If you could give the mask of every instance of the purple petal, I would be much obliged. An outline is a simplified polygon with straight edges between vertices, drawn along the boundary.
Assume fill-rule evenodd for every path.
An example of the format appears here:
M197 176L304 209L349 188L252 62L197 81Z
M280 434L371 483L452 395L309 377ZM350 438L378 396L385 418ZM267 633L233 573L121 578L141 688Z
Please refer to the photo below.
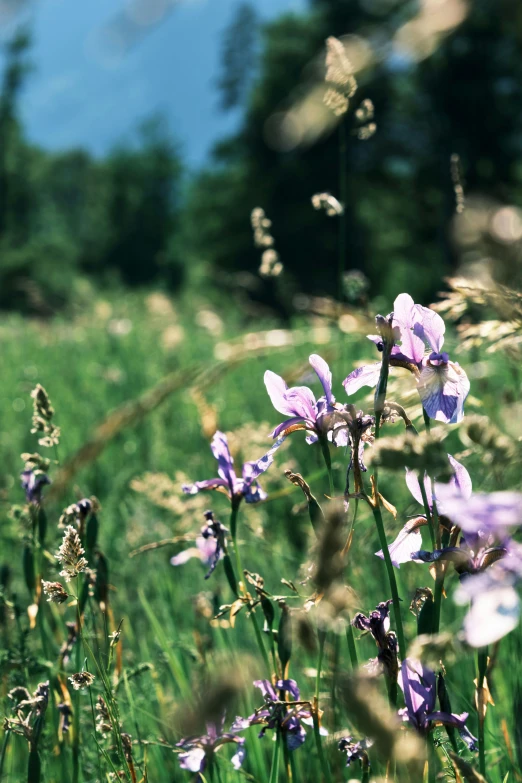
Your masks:
M417 364L422 361L425 352L425 348L423 339L415 334L412 330L420 317L417 307L414 303L412 298L407 294L400 294L394 302L393 321L394 326L398 326L400 330L401 352L411 361Z
M418 550L422 543L422 536L419 530L408 530L406 525L399 533L397 537L388 548L392 564L399 569L402 563L410 562L412 553ZM381 550L375 553L379 558L384 559L383 551Z
M433 351L440 352L444 342L445 323L439 314L432 310L420 305L416 305L417 312L420 320L414 325L414 331L423 341L428 343Z
M332 394L332 374L328 365L324 359L315 353L309 356L309 362L315 371L323 387L325 396L329 406L334 404L335 400Z
M288 391L288 387L283 378L271 371L267 370L264 375L264 382L271 401L275 409L279 412L286 415L294 415L294 411L286 399L286 392Z
M348 396L355 393L364 386L375 387L379 379L381 367L381 362L370 365L365 365L356 369L343 381L343 385Z
M448 484L436 484L436 491L437 502L442 505L452 521L468 533L485 532L489 531L497 534L500 538L507 533L508 528L522 524L522 493L507 491L488 493L472 493L469 498L465 498L455 487Z
M231 762L235 770L239 770L243 763L246 756L246 749L241 745L231 759Z
M465 499L470 499L472 492L472 484L470 475L464 466L456 460L452 455L448 454L448 458L454 471L454 475L451 479L449 483L457 489Z
M300 693L299 689L295 680L291 679L286 679L277 681L276 686L278 690L283 690L288 692L294 701L298 701L300 697Z
M298 387L292 387L286 394L287 399L292 408L292 413L297 416L313 421L316 419L316 400L314 394L308 387L302 386Z
M224 433L217 431L214 435L211 444L211 449L214 456L218 462L218 475L227 482L232 493L235 493L235 486L237 479L233 467L233 459L229 450L227 438Z
M403 692L410 719L421 722L423 721L427 712L432 712L436 701L436 678L434 672L426 667L420 662L409 659L405 659L402 663L398 678L398 683Z
M451 362L445 362L435 365L428 358L422 370L419 381L418 390L425 412L433 419L447 423L457 423L462 420L464 413L464 402L469 391L470 384L466 374L458 364Z
M464 633L466 641L471 647L481 647L495 643L517 627L520 617L520 599L515 589L511 586L500 586L482 592L473 599L470 609L464 620ZM467 588L470 581L475 577L469 577L466 581Z
M412 495L420 505L424 505L419 480L416 471L406 468L406 484ZM430 478L426 475L424 477L424 486L429 507L431 508L433 504L432 487Z
M294 417L286 420L276 427L270 435L274 439L278 437L282 433L289 428L299 424L303 423L303 417ZM304 425L302 428L304 429Z
M277 701L277 695L272 684L269 680L257 680L252 684L261 690L263 697L269 697L272 701Z
M202 772L205 767L205 751L201 748L195 748L190 751L185 753L180 753L178 757L181 768L194 772Z
M191 559L195 557L201 560L201 554L200 550L195 547L191 547L181 552L177 555L172 557L170 560L170 565L176 566L183 565Z
M287 746L289 751L294 751L298 748L305 742L306 738L306 732L299 722L297 727L291 730L286 733L286 740Z
M184 494L195 495L199 491L203 491L216 489L219 487L229 488L228 482L221 478L215 478L211 479L200 481L190 485L182 485L182 490Z
M272 464L274 460L274 455L286 438L283 436L276 441L268 451L268 452L255 462L248 462L243 465L243 478L246 483L250 483L256 479L266 471Z

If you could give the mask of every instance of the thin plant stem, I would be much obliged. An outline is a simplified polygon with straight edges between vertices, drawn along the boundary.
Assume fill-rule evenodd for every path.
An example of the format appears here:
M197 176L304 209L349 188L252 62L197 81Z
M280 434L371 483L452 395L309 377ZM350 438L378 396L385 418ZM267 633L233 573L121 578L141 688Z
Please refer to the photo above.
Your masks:
M423 501L425 512L426 517L428 524L432 546L434 550L436 546L436 541L431 509L430 508L424 483L424 478L419 479L419 485Z
M3 770L7 749L10 734L6 731L3 738L2 749L0 757L0 780L3 775Z
M353 627L350 622L348 625L346 632L346 635L350 660L353 670L357 669L358 665L358 660L354 634L353 631Z
M485 746L485 717L483 711L484 706L483 699L483 691L484 681L487 669L488 657L488 647L481 647L477 652L478 676L477 682L478 702L478 733L479 755L479 770L482 776L486 777Z
M328 783L332 783L331 775L328 763L324 754L320 732L319 717L319 696L321 673L324 651L324 647L327 635L325 631L319 631L319 647L317 667L314 705L313 714L313 723L314 733L319 759L323 774L324 780Z
M438 633L440 628L440 619L445 573L444 566L440 563L435 563L436 575L434 599L433 633ZM432 516L436 537L436 546L439 550L442 545L440 524L437 506L434 499L432 510Z
M237 538L237 520L239 508L239 504L233 501L232 504L230 522L230 528L235 556L238 582L238 586L243 594L245 594L244 579L244 575ZM262 637L257 618L253 609L250 613L251 619L258 646L267 669L271 670L269 659Z
M400 609L400 601L394 569L389 552L380 504L380 498L378 490L378 470L374 468L374 498L371 505L387 572L393 603L394 614L399 645L401 655L405 655L406 649L405 640ZM393 344L385 339L380 375L375 394L374 401L375 423L375 440L378 440L380 433L380 420L386 397L389 368L389 360Z
M334 485L332 470L331 457L327 438L322 435L319 439L328 475L330 491L330 496L334 497L335 492Z
M280 754L280 745L281 739L279 730L277 731L276 738L274 745L271 769L269 783L277 783L278 779L279 758Z

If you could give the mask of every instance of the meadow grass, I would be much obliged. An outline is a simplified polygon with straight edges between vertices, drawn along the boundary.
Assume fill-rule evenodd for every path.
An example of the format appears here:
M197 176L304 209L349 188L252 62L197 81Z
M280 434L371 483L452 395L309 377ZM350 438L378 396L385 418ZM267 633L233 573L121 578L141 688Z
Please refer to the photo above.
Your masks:
M289 327L264 316L249 322L239 308L217 308L200 297L173 302L161 293L138 294L98 298L68 317L39 322L6 315L0 325L3 348L0 435L2 518L0 531L1 561L9 567L8 610L2 613L2 715L10 714L9 689L21 683L33 691L37 683L50 677L53 690L40 745L41 781L68 783L74 778L74 741L58 735L56 660L64 637L63 608L42 601L36 627L30 630L25 607L33 601L23 580L20 521L9 512L12 504L22 504L20 453L37 450L36 436L30 434L31 389L40 382L50 394L62 434L53 475L78 451L109 412L136 399L168 377L176 377L175 389L161 404L112 436L96 459L80 467L61 495L49 493L47 551L56 552L62 535L55 527L62 509L82 497L96 496L100 502L98 543L109 565L108 607L104 613L90 596L83 626L84 644L75 646L76 663L67 673L81 669L85 661L97 679L90 691L79 691L72 704L80 723L79 780L104 781L123 766L117 748L94 731L91 697L111 690L124 731L133 737L133 768L126 766L124 780L181 781L195 777L179 768L175 746L202 711L206 696L223 687L228 708L227 725L236 714L247 715L261 704L250 680L270 677L245 610L240 612L232 629L228 615L212 620L221 605L234 600L221 565L206 582L204 566L195 560L174 569L168 559L189 543L173 543L133 554L145 545L180 536L195 536L203 523L202 512L208 507L228 526L229 501L218 493L182 497L180 484L217 475L208 443L216 428L228 432L236 462L260 458L269 444L269 432L282 419L271 407L262 379L267 367L294 381L311 382L307 356L316 352L328 359L334 375L334 394L345 402L341 382L356 364L373 357L373 345L364 338L365 318L357 315L350 331L325 317L300 316ZM238 533L243 567L262 576L271 594L288 596L289 607L303 602L280 579L292 581L302 595L308 595L305 566L316 543L303 494L282 475L285 469L301 472L320 501L330 490L319 446L305 446L303 432L289 437L261 482L270 495L266 503L240 507ZM520 662L522 635L519 628L501 642L489 684L495 700L485 722L488 783L521 780ZM361 776L358 766L346 770L335 738L353 732L351 711L336 687L336 677L352 670L345 625L327 634L319 695L329 736L322 743L335 781ZM460 355L473 384L466 413L486 416L513 438L518 384L516 369L500 354ZM353 607L366 613L390 595L384 564L374 554L380 547L371 511L361 502L346 568L346 579L353 591ZM515 486L514 468L493 462L457 427L450 427L444 448L466 464L476 488L486 491ZM273 781L271 732L261 741L254 726L246 732L247 759L241 771L233 771L226 747L209 773L213 781ZM477 734L477 713L473 701L476 658L459 647L447 657L447 683L454 712L470 712L469 728ZM379 471L380 492L398 509L397 519L383 511L387 540L392 541L408 515L422 512L405 488L403 472ZM434 586L426 565L408 564L396 572L406 639L414 641L417 620L408 607L417 586ZM303 632L295 632L289 672L299 683L303 699L312 699L316 685L317 649L308 649ZM0 748L4 781L27 780L27 740L9 733ZM307 782L325 779L310 728L305 747L294 756L293 780ZM443 629L457 636L464 611L452 602L456 578L451 574L442 607ZM420 404L395 375L388 394L405 404L419 430L422 425ZM346 454L332 451L335 493L343 494ZM359 663L376 655L373 640L354 632ZM444 728L436 729L441 763L450 747ZM122 622L121 639L110 651L106 637ZM372 395L361 391L357 399L366 413L372 411ZM387 765L372 757L373 780L385 774ZM107 673L96 671L96 660L115 661ZM286 780L286 763L281 753L279 779ZM445 779L457 779L448 760ZM75 609L67 608L67 620L74 620ZM461 744L462 755L477 765Z

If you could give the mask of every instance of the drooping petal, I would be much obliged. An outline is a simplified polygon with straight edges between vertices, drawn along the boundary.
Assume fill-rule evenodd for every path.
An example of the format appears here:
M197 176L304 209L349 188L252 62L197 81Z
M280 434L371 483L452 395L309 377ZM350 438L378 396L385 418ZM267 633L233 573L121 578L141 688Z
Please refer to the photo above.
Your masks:
M420 375L418 386L418 390L424 409L430 418L446 423L457 423L462 420L464 413L464 403L470 388L469 380L463 369L456 363L433 359L433 355L426 361ZM434 365L433 361L441 361Z
M240 746L234 755L232 756L231 761L232 765L235 770L239 770L243 763L246 756L246 749L242 744Z
M201 554L200 550L195 547L191 547L170 558L170 565L176 566L183 565L191 559L195 557L201 560Z
M419 530L408 530L407 524L399 533L395 540L388 546L391 562L395 567L399 568L402 563L410 562L412 553L418 550L422 543L422 536ZM374 554L384 560L384 555L382 549Z
M184 494L195 495L200 491L213 490L221 487L223 488L230 489L227 481L221 478L216 478L200 481L190 485L185 484L181 486Z
M469 731L466 726L465 723L468 717L468 713L463 713L459 715L442 711L435 711L427 715L426 719L431 722L440 723L447 726L457 728L461 737L468 747L469 750L474 751L478 749L477 740Z
M243 468L243 478L246 484L250 484L266 471L272 464L274 460L274 454L284 442L285 438L284 436L277 440L267 452L259 459L255 461L244 463Z
M411 558L413 560L420 561L426 563L433 563L439 561L452 562L457 570L464 568L469 564L470 558L466 550L459 547L447 547L433 552L422 550L412 553Z
M422 726L426 713L432 712L436 701L436 677L434 673L420 662L409 659L404 659L398 677L398 683L403 692L410 719Z
M270 681L265 679L266 680L257 680L253 682L254 686L260 689L262 693L263 697L267 697L273 701L277 701L278 697L273 685Z
M464 620L464 633L466 641L471 647L482 647L496 642L516 628L520 618L520 599L515 589L511 586L501 586L479 593L473 600L470 608Z
M332 394L332 374L328 365L324 359L315 353L309 356L309 362L315 371L323 387L325 395L328 405L333 405L335 400Z
M443 320L439 314L429 308L424 307L420 305L415 305L419 319L415 324L414 331L423 341L428 343L434 352L440 352L444 342L445 324Z
M298 725L294 728L286 732L286 740L287 746L289 751L294 751L298 748L305 742L306 738L306 732L302 726L298 721Z
M276 427L270 435L274 439L279 437L283 433L290 428L301 429L307 429L303 421L302 417L293 417L286 420Z
M424 505L419 480L416 471L406 468L406 484L412 495L420 505ZM431 479L425 474L424 479L424 486L429 507L431 509L433 504L432 487Z
M202 748L196 747L189 751L178 755L179 762L181 768L194 772L200 772L204 771L205 765L205 752Z
M381 367L381 362L370 365L365 365L356 369L343 381L343 385L348 396L355 393L364 386L375 387L379 379Z
M216 538L212 537L205 538L204 536L198 536L196 540L196 546L188 549L171 558L170 563L174 566L184 565L189 560L195 557L208 565L213 562L217 552L218 544Z

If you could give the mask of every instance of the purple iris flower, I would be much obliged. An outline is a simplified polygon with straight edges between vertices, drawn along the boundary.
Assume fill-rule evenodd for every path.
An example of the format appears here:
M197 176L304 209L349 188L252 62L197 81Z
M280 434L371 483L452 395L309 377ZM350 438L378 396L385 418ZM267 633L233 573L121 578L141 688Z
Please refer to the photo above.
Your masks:
M389 546L390 557L393 565L399 568L402 563L410 562L413 558L413 554L419 551L422 545L421 527L427 524L426 516L422 515L409 520L399 533L397 537ZM448 458L453 470L453 474L448 485L437 484L436 500L439 516L450 514L453 520L453 504L441 496L440 488L450 487L453 494L461 498L463 502L467 502L472 493L471 479L468 472L464 466L448 454ZM423 505L423 500L419 480L415 471L406 469L406 484L412 495L419 504ZM424 486L429 507L431 512L433 506L434 488L431 480L425 473L424 480ZM381 549L376 555L382 559L385 558Z
M459 547L449 546L432 552L423 550L414 552L410 555L412 560L428 563L433 563L438 561L447 562L452 562L457 573L462 577L479 573L489 567L507 554L509 543L504 541L501 545L495 545L495 536L480 533L466 533L462 536Z
M188 549L171 558L170 563L174 566L178 566L184 564L194 557L199 559L206 565L210 567L204 579L208 579L215 569L224 552L226 545L226 540L225 536L228 531L219 520L215 519L212 511L206 511L204 515L207 522L201 529L201 533L196 539L195 546Z
M214 722L208 722L206 726L207 734L183 739L176 745L183 750L178 757L181 768L193 772L202 773L212 760L213 756L222 745L229 743L236 743L237 749L231 760L234 769L239 770L247 753L244 747L245 740L233 733L223 732L224 722L223 717L220 727ZM199 774L197 779L201 780Z
M229 450L227 438L224 433L217 431L212 439L211 450L218 463L218 477L197 482L190 485L183 485L182 489L185 494L193 495L203 490L219 490L227 494L232 503L238 503L244 498L247 503L256 503L266 499L267 495L258 484L257 478L269 468L273 461L273 455L284 440L280 438L265 455L257 461L243 463L242 478L237 477L233 467L234 461Z
M510 540L505 555L491 566L467 577L461 581L453 599L460 605L469 605L469 609L464 621L464 638L471 647L482 647L494 643L512 631L518 624L520 617L520 601L516 588L522 581L522 545Z
M399 685L403 691L406 707L398 711L403 720L409 722L421 735L426 736L438 724L454 727L458 730L461 737L470 750L476 750L477 740L471 734L465 725L468 713L457 714L435 710L437 694L435 673L426 667L420 662L409 659L405 659L402 664L398 679Z
M363 770L370 770L370 765L367 750L372 746L373 741L366 738L358 741L354 741L352 736L348 736L341 739L338 744L338 748L341 752L345 752L347 756L346 766L350 766L353 761L359 760Z
M300 692L296 682L292 679L278 680L275 686L268 680L260 680L254 681L254 685L261 690L264 700L264 706L257 710L247 718L237 717L231 728L235 733L255 725L263 725L258 737L263 737L268 729L280 731L290 751L295 750L303 744L306 738L306 732L301 724L313 725L313 719L310 706L306 704L300 704L293 706L292 702L300 702ZM290 703L286 703L286 693L290 698Z
M305 441L310 444L316 442L319 437L326 437L339 446L346 446L348 442L348 431L343 415L345 411L344 407L336 402L332 392L332 375L328 365L319 355L314 354L309 357L309 362L316 373L325 393L317 400L311 390L305 386L288 388L283 378L271 371L266 371L264 377L265 386L275 409L289 418L276 427L271 435L274 439L281 435L285 436L296 430L305 430L309 433Z
M21 473L21 485L25 492L27 503L40 504L43 487L50 484L51 482L47 475L44 472L31 470L26 470Z
M394 345L391 351L390 366L404 367L413 373L417 381L417 386L423 407L430 418L447 423L456 423L462 420L464 413L464 402L469 391L470 385L466 374L459 364L451 361L447 353L442 351L444 340L445 325L443 319L434 311L415 303L409 294L401 294L395 299L391 322L393 330ZM374 387L379 379L381 362L357 368L343 382L347 394L351 395L364 386ZM375 343L380 351L384 350L382 337L375 335L368 335L369 339ZM425 355L426 343L432 351Z
M389 605L393 602L392 598L378 604L375 610L370 613L368 617L361 613L357 613L352 620L352 625L357 629L371 634L375 641L379 651L376 659L372 659L369 665L370 671L377 673L381 671L385 672L386 676L396 682L398 669L397 653L398 649L397 638L394 632L390 631Z
M452 521L466 533L490 533L495 534L499 537L507 536L508 530L522 525L522 493L510 491L502 491L490 493L471 493L467 496L462 494L455 485L447 484L436 484L435 490L438 507L446 508L450 511Z

